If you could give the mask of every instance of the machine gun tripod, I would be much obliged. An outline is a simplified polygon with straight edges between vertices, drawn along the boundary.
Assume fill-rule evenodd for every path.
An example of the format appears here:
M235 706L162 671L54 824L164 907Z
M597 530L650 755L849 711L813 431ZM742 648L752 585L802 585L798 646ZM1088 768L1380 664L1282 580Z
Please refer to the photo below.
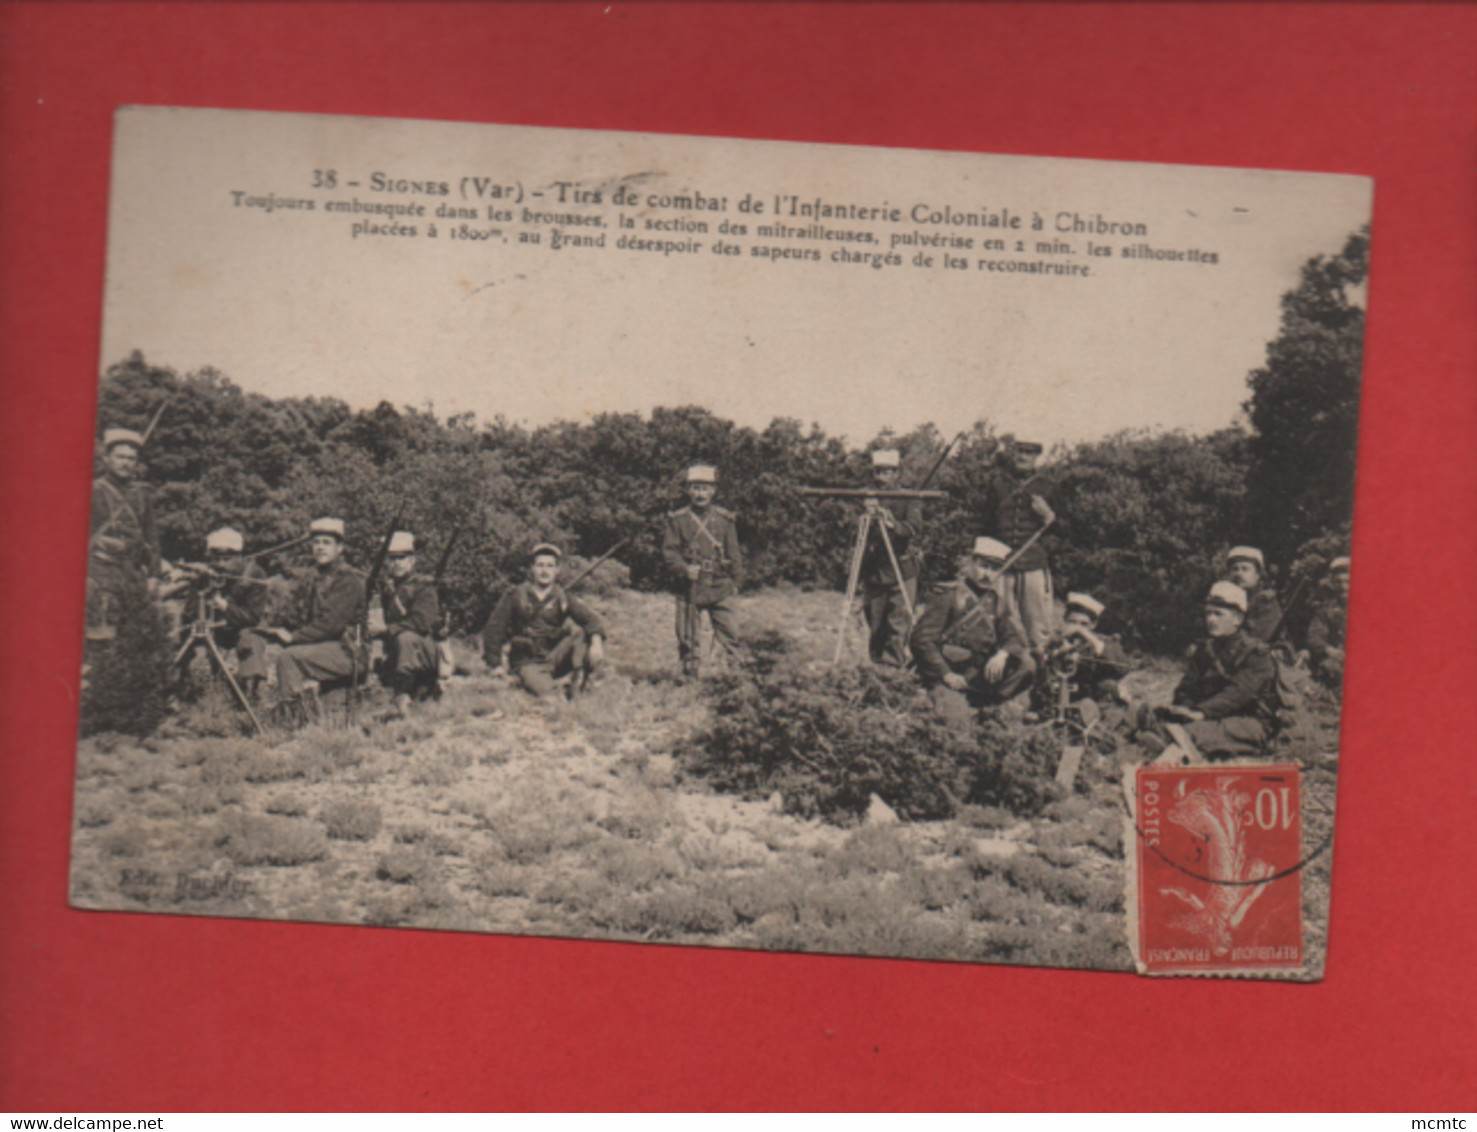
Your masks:
M939 499L947 498L947 493L940 490L908 489L873 489L800 487L800 495L822 498L860 499L866 504L857 519L857 532L850 561L847 584L832 666L839 665L845 646L848 628L854 613L854 605L869 540L874 529L879 533L910 624L916 622L917 612L904 578L900 561L894 547L887 522L879 512L877 504L883 501Z
M215 638L215 632L226 627L226 623L217 616L211 602L212 596L217 592L220 575L203 568L193 579L190 598L194 605L194 616L188 627L186 638L174 658L174 668L182 678L193 662L195 651L203 646L214 672L224 681L241 707L246 713L258 735L263 735L265 731L249 700L226 663ZM252 584L263 584L254 579L235 579Z

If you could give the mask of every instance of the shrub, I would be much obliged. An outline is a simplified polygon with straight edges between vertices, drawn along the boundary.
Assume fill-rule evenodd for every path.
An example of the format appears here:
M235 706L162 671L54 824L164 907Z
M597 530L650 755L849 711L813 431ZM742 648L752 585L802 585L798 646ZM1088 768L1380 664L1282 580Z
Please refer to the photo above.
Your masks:
M80 732L83 737L107 730L141 736L150 733L164 718L171 671L170 640L160 607L149 594L141 577L120 577L115 592L105 595L97 587L89 585L89 602L111 602L110 620L116 625L117 634L112 640L86 642L80 708Z
M282 817L229 814L220 820L214 842L232 860L241 865L261 865L291 866L322 859L328 853L328 844L322 829L306 820Z
M325 826L329 838L340 840L370 840L379 832L382 822L380 807L372 803L347 800L333 803L325 807L321 815L321 820Z

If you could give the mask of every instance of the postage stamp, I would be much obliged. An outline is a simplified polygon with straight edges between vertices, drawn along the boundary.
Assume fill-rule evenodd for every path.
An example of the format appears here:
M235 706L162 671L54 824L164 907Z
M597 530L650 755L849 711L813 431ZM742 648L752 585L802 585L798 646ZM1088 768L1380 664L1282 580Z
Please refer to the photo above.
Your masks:
M1152 974L1296 972L1303 967L1301 919L1300 770L1294 763L1262 766L1139 767L1136 779L1136 901L1130 910L1136 922L1135 958L1141 972Z

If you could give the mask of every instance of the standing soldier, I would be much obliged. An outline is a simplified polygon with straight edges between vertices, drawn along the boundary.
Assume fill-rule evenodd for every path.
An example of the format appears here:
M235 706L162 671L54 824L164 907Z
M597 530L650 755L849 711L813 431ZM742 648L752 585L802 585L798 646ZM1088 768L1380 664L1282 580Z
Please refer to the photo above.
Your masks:
M716 469L706 465L695 465L687 471L689 505L667 515L662 547L663 557L676 582L676 633L683 674L696 677L700 669L699 636L702 611L707 611L715 640L730 654L736 653L738 644L732 598L743 582L743 557L733 513L712 503L716 490Z
M484 658L499 674L514 673L528 691L541 698L553 695L567 677L575 689L584 685L603 661L604 624L599 615L556 583L563 553L553 544L540 544L533 549L529 580L506 592L497 604L484 630Z
M952 728L968 730L979 708L1004 703L1028 688L1035 670L1019 622L1002 596L998 572L1010 552L1007 546L991 538L976 538L972 553L961 560L959 580L939 586L912 630L910 647L935 709Z
M1056 517L1043 495L1026 490L1037 477L1036 466L1043 447L1039 443L1018 440L1000 454L999 471L990 484L985 501L985 524L995 538L1014 548L1022 546L1040 529ZM1052 583L1046 551L1038 540L1023 553L1006 574L1001 592L1007 605L1023 629L1030 652L1039 668L1053 633L1054 611Z
M106 641L116 636L122 592L134 582L141 584L159 574L160 554L149 487L135 482L143 437L132 429L112 428L104 431L104 474L93 482L89 553L87 638Z
M1247 596L1247 604L1244 630L1249 636L1269 644L1276 644L1270 638L1272 633L1277 632L1279 640L1284 636L1279 629L1283 619L1282 611L1274 590L1269 586L1264 586L1265 564L1262 550L1247 546L1232 547L1227 557L1229 580L1244 590Z
M1347 600L1349 591L1350 561L1349 557L1337 557L1330 563L1329 572L1336 594L1315 612L1307 630L1307 647L1314 674L1325 685L1337 689L1341 686L1343 675Z
M220 619L221 626L216 633L216 643L222 647L235 650L237 657L236 679L250 700L256 702L267 673L266 660L267 642L259 628L268 600L265 571L253 560L244 557L244 538L240 531L227 527L211 532L206 539L207 566L211 573L207 579L216 587L207 600L211 611Z
M302 624L294 628L271 627L265 631L286 646L277 659L277 686L279 703L299 697L309 689L315 692L322 681L355 680L365 669L366 656L357 637L365 596L365 579L343 560L344 522L336 518L320 518L310 524L310 545L315 571L308 583L306 611Z
M440 607L436 587L432 581L415 573L416 560L414 538L410 532L394 531L388 544L386 559L386 577L379 587L380 609L371 613L370 633L383 640L386 653L381 674L393 693L394 713L402 716L407 713L413 697L418 691L435 696L439 691L439 652L434 636L440 621Z
M876 498L868 498L865 505L876 521L870 528L862 559L861 576L865 589L864 605L869 632L869 653L874 663L900 668L906 666L909 634L912 626L908 608L916 607L919 564L913 541L922 534L922 505L918 499L902 500L901 516ZM880 490L896 490L899 485L899 453L895 450L876 450L870 454L874 484ZM894 554L889 555L882 530L886 530Z
M1131 663L1116 637L1098 632L1097 626L1105 609L1104 604L1088 594L1074 592L1068 594L1062 632L1048 649L1046 679L1039 680L1033 691L1033 704L1038 716L1053 713L1063 699L1068 706L1090 700L1102 705L1119 700L1119 681L1129 670ZM1054 704L1049 697L1048 684L1055 684L1059 702Z
M1276 672L1267 644L1244 631L1248 602L1245 592L1236 584L1220 580L1211 587L1203 609L1207 636L1191 650L1187 670L1174 692L1172 705L1163 713L1171 720L1185 724L1186 731L1201 752L1210 757L1228 758L1237 755L1263 753L1269 736L1270 699Z

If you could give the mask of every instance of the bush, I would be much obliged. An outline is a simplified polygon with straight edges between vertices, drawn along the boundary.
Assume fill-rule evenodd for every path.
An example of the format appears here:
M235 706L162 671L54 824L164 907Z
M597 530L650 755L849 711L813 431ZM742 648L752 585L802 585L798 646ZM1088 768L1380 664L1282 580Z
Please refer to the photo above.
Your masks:
M323 830L310 822L291 818L230 814L220 821L214 843L232 860L240 865L261 865L292 866L322 859L328 853L328 845Z
M382 822L380 807L373 803L350 801L339 801L326 806L320 816L329 838L340 840L371 840L380 830Z
M117 635L110 641L86 641L80 709L80 730L83 737L107 730L137 736L147 735L164 719L168 688L172 675L169 639L161 609L149 594L142 577L120 577L117 591L107 596L111 603L110 620L116 625ZM104 600L100 592L89 584L89 602Z

